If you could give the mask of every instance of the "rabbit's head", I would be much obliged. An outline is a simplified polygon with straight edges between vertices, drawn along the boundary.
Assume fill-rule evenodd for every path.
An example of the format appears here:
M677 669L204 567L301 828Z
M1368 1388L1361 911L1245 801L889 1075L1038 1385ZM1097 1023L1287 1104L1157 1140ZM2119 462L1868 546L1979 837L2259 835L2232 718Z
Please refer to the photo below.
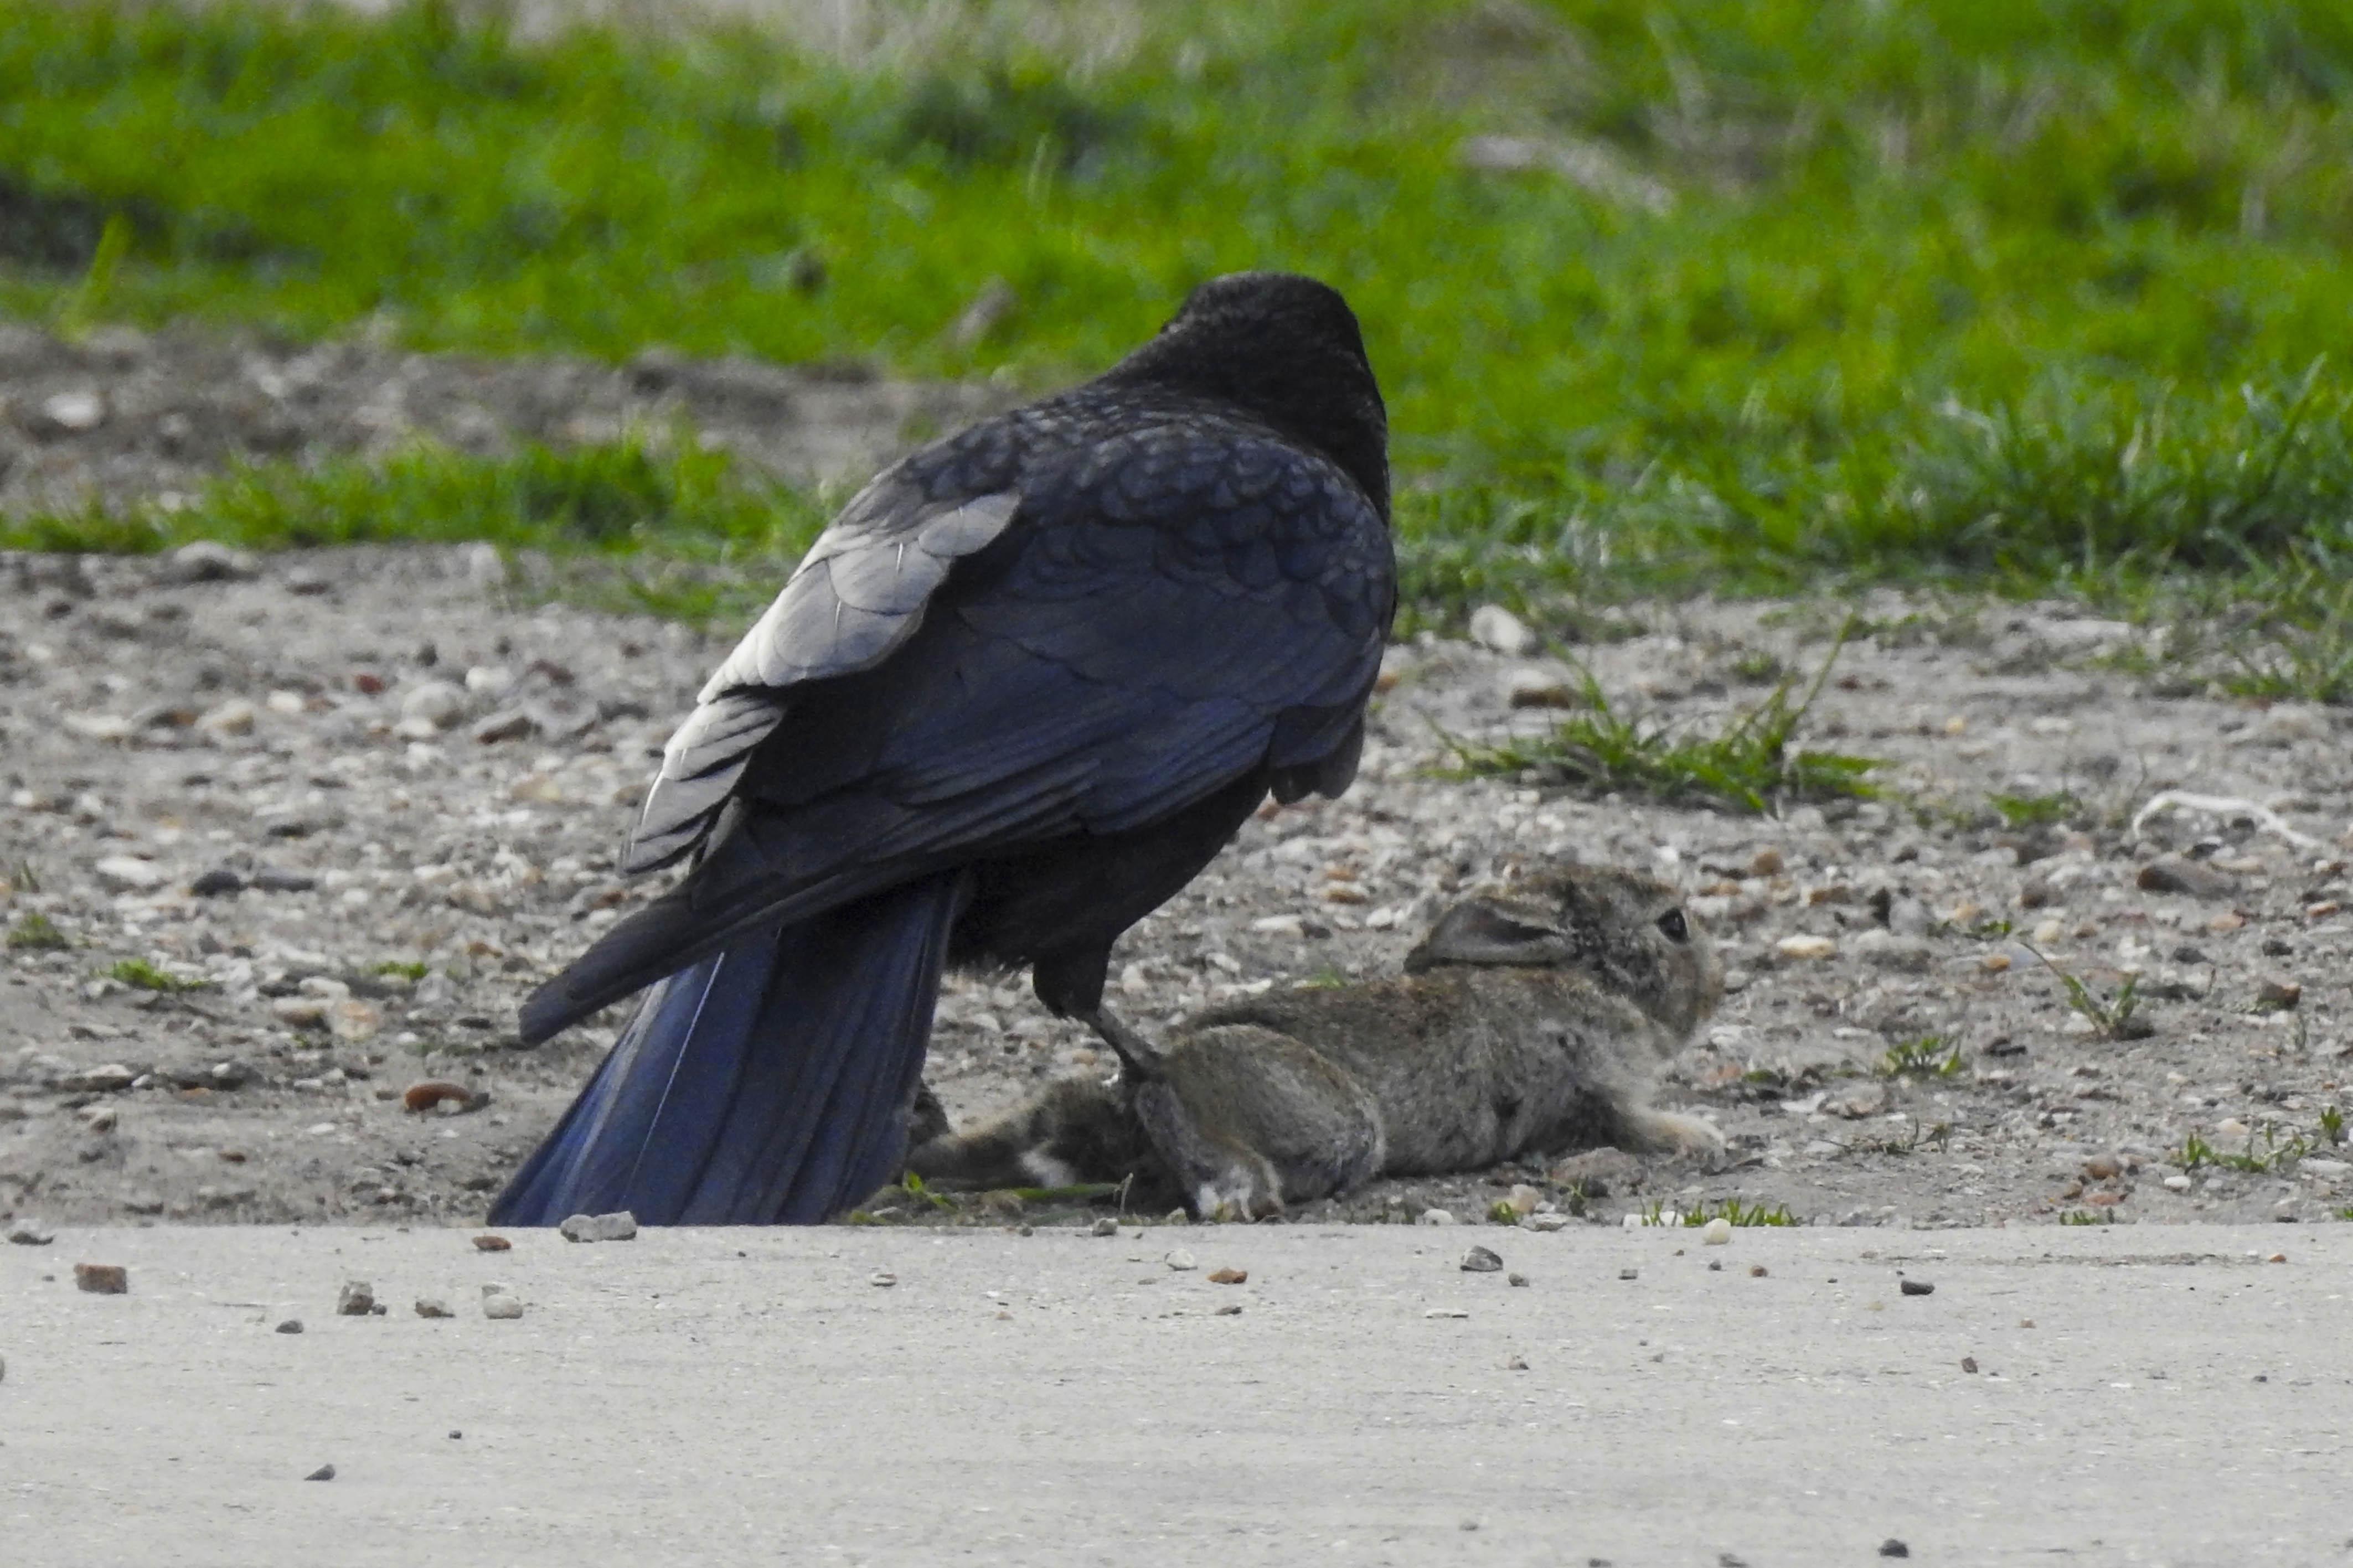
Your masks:
M1680 1042L1715 1009L1723 989L1723 965L1712 944L1676 889L1646 875L1611 868L1559 864L1526 873L1507 883L1479 890L1446 910L1404 962L1407 973L1418 973L1449 964L1567 969L1584 974L1603 989L1634 1004Z

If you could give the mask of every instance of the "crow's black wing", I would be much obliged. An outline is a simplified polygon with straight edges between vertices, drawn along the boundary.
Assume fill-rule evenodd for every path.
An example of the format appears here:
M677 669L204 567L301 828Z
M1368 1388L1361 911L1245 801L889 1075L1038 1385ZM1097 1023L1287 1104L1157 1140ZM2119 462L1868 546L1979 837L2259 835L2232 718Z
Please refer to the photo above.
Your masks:
M1136 830L1260 771L1288 793L1344 788L1394 605L1394 563L1385 519L1338 468L1255 426L1180 417L1027 464L1008 524L959 567L946 555L927 598L865 598L903 607L839 657L868 660L858 674L774 688L712 685L671 788L690 809L662 817L698 837L722 807L735 802L688 881L616 928L525 1006L524 1037L535 1039L714 950L756 921L801 918L927 871L1067 837ZM785 613L783 599L728 663L749 674L811 668L798 651L808 623ZM964 501L948 506L960 542L980 534Z
M1005 531L1019 499L1008 491L931 500L895 469L869 485L819 536L778 596L699 693L697 706L669 741L623 864L625 871L652 870L691 851L703 839L756 746L782 721L795 687L871 669L913 636L931 597L955 562L987 546Z

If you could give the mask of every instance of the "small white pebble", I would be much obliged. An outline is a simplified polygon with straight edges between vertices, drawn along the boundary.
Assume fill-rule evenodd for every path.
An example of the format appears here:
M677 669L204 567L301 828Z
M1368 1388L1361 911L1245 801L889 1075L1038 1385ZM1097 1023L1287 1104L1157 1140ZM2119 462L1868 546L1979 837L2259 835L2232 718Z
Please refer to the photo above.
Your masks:
M483 1303L484 1317L492 1320L517 1320L523 1316L523 1303L512 1295L487 1294Z
M1733 1228L1729 1220L1721 1215L1708 1221L1702 1230L1702 1242L1708 1246L1727 1246L1732 1238Z
M1175 1271L1187 1271L1197 1268L1197 1261L1193 1254L1184 1248L1176 1248L1166 1253L1163 1260L1168 1268Z

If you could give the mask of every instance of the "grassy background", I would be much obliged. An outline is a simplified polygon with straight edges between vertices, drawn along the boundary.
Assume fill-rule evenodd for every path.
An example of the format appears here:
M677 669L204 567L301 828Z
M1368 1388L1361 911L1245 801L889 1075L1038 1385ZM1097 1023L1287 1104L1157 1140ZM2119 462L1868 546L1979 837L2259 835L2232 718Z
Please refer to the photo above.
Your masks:
M876 7L869 47L801 50L775 34L571 30L534 42L429 4L372 23L326 12L0 3L0 310L59 321L209 317L318 336L367 322L418 346L624 355L652 342L796 361L862 356L914 374L1008 374L1040 387L1098 367L1148 332L1192 282L1239 266L1291 267L1329 278L1358 306L1392 407L1410 591L1428 612L1600 581L1781 586L1844 573L2084 586L2227 579L2299 626L2327 618L2352 513L2353 8L2335 0L1634 0L971 8ZM565 514L419 500L369 525L391 532L565 531ZM239 494L301 495L295 479L241 477L168 528L265 537ZM1019 306L976 342L947 331L968 302L1001 278ZM721 472L702 490L740 535L759 496ZM459 466L459 487L512 498L513 465ZM703 527L700 503L625 538L657 544ZM1517 138L1518 172L1472 166L1477 137Z

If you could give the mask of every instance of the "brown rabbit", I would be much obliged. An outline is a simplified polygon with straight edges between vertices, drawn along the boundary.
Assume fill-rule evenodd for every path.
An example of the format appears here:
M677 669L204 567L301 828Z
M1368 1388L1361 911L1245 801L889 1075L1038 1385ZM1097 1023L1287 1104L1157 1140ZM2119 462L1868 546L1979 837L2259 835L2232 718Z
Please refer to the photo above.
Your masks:
M1329 989L1295 989L1211 1009L1179 1026L1161 1048L1113 1023L1103 1034L1124 1064L1119 1081L1061 1080L1030 1103L970 1134L936 1137L914 1150L907 1167L924 1180L967 1187L1139 1179L1173 1187L1196 1216L1261 1217L1384 1174L1411 1175L1477 1169L1519 1154L1609 1145L1636 1150L1715 1152L1724 1142L1711 1123L1651 1108L1647 1094L1660 1062L1678 1049L1722 995L1722 964L1670 887L1638 873L1568 865L1474 893L1447 910L1405 962L1406 976Z

